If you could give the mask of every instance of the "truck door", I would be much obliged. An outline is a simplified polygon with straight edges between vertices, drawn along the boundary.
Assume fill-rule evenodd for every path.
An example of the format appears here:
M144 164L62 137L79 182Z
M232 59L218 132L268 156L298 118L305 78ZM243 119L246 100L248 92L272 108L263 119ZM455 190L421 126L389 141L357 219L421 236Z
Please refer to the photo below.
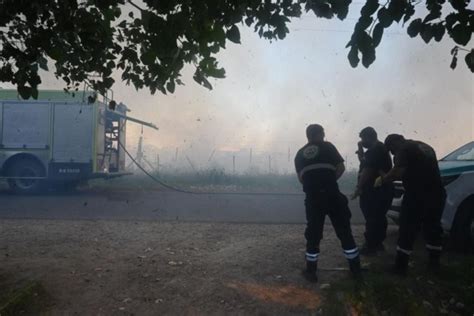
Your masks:
M7 101L3 103L3 124L1 134L1 144L3 148L10 149L44 149L48 148L50 140L50 102L24 102L13 101L9 102Z
M66 104L55 104L54 111L53 138L53 144L51 170L51 176L58 178L86 178L92 171L94 128L93 122L94 118L93 105L80 103L79 104L70 103Z

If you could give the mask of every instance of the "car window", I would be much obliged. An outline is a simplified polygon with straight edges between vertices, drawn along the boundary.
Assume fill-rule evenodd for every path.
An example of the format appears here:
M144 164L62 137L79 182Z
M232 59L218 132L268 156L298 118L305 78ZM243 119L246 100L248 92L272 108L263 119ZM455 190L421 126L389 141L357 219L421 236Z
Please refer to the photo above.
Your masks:
M472 142L458 149L443 159L445 161L474 161L474 142Z

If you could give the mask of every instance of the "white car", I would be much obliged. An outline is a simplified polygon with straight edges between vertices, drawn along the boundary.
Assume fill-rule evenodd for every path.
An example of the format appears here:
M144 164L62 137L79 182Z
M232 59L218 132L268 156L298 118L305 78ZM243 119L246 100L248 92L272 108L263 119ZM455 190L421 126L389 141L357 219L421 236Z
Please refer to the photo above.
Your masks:
M443 229L447 232L449 232L455 248L462 251L474 251L474 142L470 142L456 150L439 161L439 165L441 176L447 192L447 198L441 221ZM401 182L395 182L395 196L390 210L387 215L391 219L398 223L399 213L404 190Z

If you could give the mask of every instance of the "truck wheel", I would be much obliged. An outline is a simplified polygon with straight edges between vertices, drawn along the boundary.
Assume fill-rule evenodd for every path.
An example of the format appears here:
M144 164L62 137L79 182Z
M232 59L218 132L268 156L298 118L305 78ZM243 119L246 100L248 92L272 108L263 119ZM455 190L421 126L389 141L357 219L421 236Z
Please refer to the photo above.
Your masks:
M29 177L36 178L45 176L45 172L43 166L38 162L32 159L20 159L15 161L8 172L8 176L13 177L23 177L27 178ZM41 179L8 179L8 183L10 187L15 193L20 194L32 194L40 192L43 189L45 180Z
M474 197L472 197L462 203L458 210L456 214L455 219L451 233L451 239L454 250L458 251L463 253L470 254L474 253Z

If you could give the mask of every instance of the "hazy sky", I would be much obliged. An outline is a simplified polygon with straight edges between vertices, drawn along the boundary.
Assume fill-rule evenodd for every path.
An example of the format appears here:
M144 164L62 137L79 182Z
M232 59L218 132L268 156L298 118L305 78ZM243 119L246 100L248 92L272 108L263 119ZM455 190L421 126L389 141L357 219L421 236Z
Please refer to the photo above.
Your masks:
M473 118L474 90L473 76L464 64L464 57L460 58L457 70L450 70L450 51L454 44L448 37L441 43L424 44L420 38L412 39L406 35L406 30L396 25L391 27L377 50L377 60L368 70L360 66L354 70L348 63L346 46L361 6L354 3L346 22L320 20L311 15L293 21L286 40L270 43L242 26L242 44L238 45L228 42L227 49L219 55L220 64L226 68L227 78L213 81L214 90L210 91L194 83L192 77L193 69L188 66L182 78L186 85L177 87L174 95L152 95L146 90L138 91L119 82L113 87L116 100L126 103L132 110L131 115L153 122L160 127L159 131L144 129L145 145L152 145L163 153L164 164L177 147L199 166L205 169L212 151L240 151L239 155L245 155L251 147L255 154L275 155L275 166L283 170L291 170L292 161L287 161L288 149L291 156L305 143L305 128L308 123L321 123L326 129L327 138L336 145L350 166L356 167L355 151L359 131L364 127L370 125L377 129L382 141L388 133L401 133L407 137L422 140L434 146L440 156L474 138ZM133 148L141 128L129 124L128 129L128 145ZM45 78L43 88L63 88L50 77ZM248 158L239 158L239 170L244 168L242 161ZM221 164L228 166L228 161Z

